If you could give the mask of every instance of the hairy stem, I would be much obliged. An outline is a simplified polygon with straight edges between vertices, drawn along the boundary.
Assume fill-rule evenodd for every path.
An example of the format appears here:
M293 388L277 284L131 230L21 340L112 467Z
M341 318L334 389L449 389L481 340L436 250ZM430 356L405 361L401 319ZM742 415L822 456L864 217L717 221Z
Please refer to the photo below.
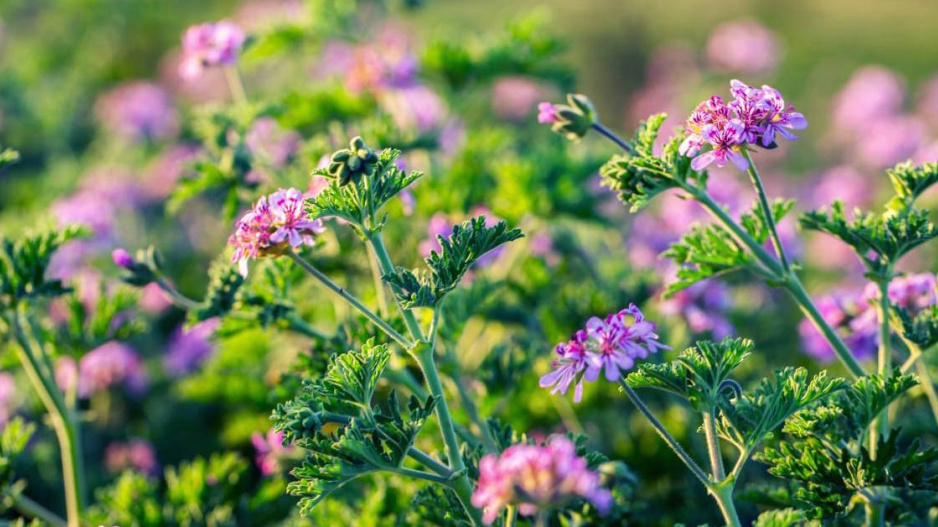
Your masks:
M647 419L659 435L687 467L690 471L705 487L710 488L711 483L707 475L665 428L661 422L657 419L635 392L624 380L620 380L620 384L630 400Z
M719 439L716 432L715 419L712 410L702 412L703 422L703 427L705 434L712 471L714 480L718 482L726 478L725 471L721 453Z
M754 162L748 149L744 148L743 152L749 164L748 173L759 200L762 209L765 216L766 223L777 255L785 272L791 269L778 233L771 205L769 204L761 178Z
M883 375L891 371L892 367L890 340L891 334L889 319L889 313L890 307L888 293L889 280L879 280L877 284L879 289L879 300L877 306L877 314L880 324L880 342L878 352L878 374ZM870 455L872 459L876 459L879 438L888 435L889 426L888 419L888 408L884 408L870 428Z
M731 527L741 527L741 523L738 516L733 498L733 491L736 483L731 479L723 482L713 487L710 492L717 503L727 525Z
M337 284L311 264L293 252L287 252L288 256L310 274L339 296L345 300L388 335L392 339L406 349L410 349L413 344L409 341L386 322L375 314L353 295Z
M408 451L408 456L434 472L442 476L452 476L452 472L448 467L429 455L414 447L411 447Z
M59 444L62 464L67 517L67 526L72 527L79 527L84 508L85 482L80 440L80 430L77 417L68 410L61 393L53 380L42 373L42 368L28 337L25 333L18 316L15 312L9 324L18 345L14 347L29 380L48 413Z
M395 271L394 266L387 251L380 232L373 232L368 238L380 265L381 271L385 274L389 274ZM413 339L416 341L424 340L423 334L419 324L411 311L402 307L398 301L398 306L402 314L405 324L410 332Z

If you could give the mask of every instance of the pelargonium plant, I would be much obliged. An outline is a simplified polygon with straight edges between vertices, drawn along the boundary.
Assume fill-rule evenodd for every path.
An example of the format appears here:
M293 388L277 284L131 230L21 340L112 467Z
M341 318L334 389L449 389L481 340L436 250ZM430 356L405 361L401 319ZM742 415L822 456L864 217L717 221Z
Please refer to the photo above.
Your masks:
M619 456L604 433L657 434L669 459L690 473L683 495L712 504L694 513L732 525L851 524L926 525L938 505L937 451L899 423L896 409L921 391L938 427L938 401L927 358L938 343L938 293L934 274L910 274L898 262L938 234L918 200L938 179L938 164L901 163L886 172L895 192L881 210L847 212L839 201L800 216L800 227L836 237L854 252L869 284L859 292L813 299L804 286L796 232L779 230L795 202L769 199L756 160L809 125L775 88L730 81L729 97L714 95L697 105L673 137L658 140L665 115L650 116L628 141L603 124L589 97L571 93L563 104L536 101L573 85L568 71L551 61L562 46L533 18L489 39L435 42L418 55L402 32L376 27L351 4L319 6L310 21L292 12L271 29L249 30L230 20L193 26L182 35L178 80L190 87L221 71L227 86L213 104L178 113L160 88L144 83L111 92L98 102L98 120L137 160L165 148L154 169L169 183L153 187L84 185L53 207L60 227L0 238L0 335L29 387L29 407L19 401L18 376L0 374L0 511L51 525L243 525L355 522L367 514L377 523L427 525L616 525L667 521L668 513L641 503L651 488ZM635 212L666 192L700 206L714 221L696 222L664 246L669 304L646 303L648 287L624 285L642 270L594 261L597 253L618 264L629 261L617 232L592 228L618 218L597 210L606 191L589 186L601 158L537 129L539 123L575 142L594 131L622 150L600 166L601 181ZM729 321L723 301L736 283L714 279L739 272L786 293L805 318L783 338L789 365L765 372L764 335ZM318 86L294 85L280 95L252 91L251 63L316 48ZM26 460L48 456L53 435L59 451L61 503L33 500L36 483L22 472ZM169 233L121 237L122 217L131 202L175 218ZM519 108L492 104L505 123L480 118L471 102L493 84L525 87ZM146 434L151 413L168 413L169 462ZM727 170L745 172L752 185L752 206L740 209L740 187L719 184ZM213 418L222 423L206 450L181 429ZM799 350L822 362L838 359L841 370L811 372L794 364ZM604 429L577 420L602 403ZM208 274L196 273L184 247L202 256ZM684 325L689 347L667 328ZM18 158L12 150L2 151L0 169ZM594 224L564 223L564 216L592 218Z

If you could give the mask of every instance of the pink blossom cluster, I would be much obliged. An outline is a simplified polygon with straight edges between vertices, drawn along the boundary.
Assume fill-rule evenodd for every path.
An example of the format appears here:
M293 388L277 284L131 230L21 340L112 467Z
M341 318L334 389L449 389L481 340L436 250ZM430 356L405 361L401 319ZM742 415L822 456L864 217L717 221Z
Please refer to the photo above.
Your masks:
M551 387L551 393L566 393L570 386L575 383L574 402L582 401L584 380L592 382L598 379L601 372L609 382L618 382L626 371L632 368L637 360L644 359L662 349L671 349L666 345L659 343L655 324L647 320L637 306L631 303L629 307L602 319L594 316L588 320L584 329L578 330L570 341L558 344L555 349L556 357L552 364L552 371L541 377L539 383L544 388Z
M518 444L511 446L499 455L489 454L481 459L479 467L479 481L471 499L472 504L483 509L483 522L491 525L508 505L515 505L520 514L528 516L536 514L540 511L560 506L572 500L581 499L589 501L602 514L606 514L612 506L612 493L602 487L599 475L588 468L587 461L577 455L574 443L564 436L554 435L545 445Z
M256 431L251 437L251 441L256 453L255 460L257 466L263 475L268 476L279 472L282 468L284 459L291 457L295 451L295 447L290 444L284 444L284 436L283 432L279 432L272 429L265 434Z
M141 439L133 439L127 442L112 442L106 447L104 457L104 465L110 472L117 473L130 468L152 477L158 474L159 466L153 445L148 441Z
M687 136L680 146L680 154L694 157L692 164L693 170L702 170L713 163L722 168L730 161L741 170L748 170L748 162L742 152L750 145L768 148L775 144L777 134L789 140L797 138L790 130L806 129L807 123L802 114L794 111L792 105L787 105L779 92L766 84L758 89L736 80L732 80L730 90L735 100L726 105L718 94L699 104L686 122ZM707 146L709 150L699 153Z
M862 291L848 292L838 292L821 297L816 304L826 322L830 325L841 335L848 347L858 359L869 359L876 356L879 343L879 326L878 313L875 305L880 295L878 286L874 283L869 283ZM908 310L913 316L923 310L938 303L936 295L936 276L930 273L908 275L896 278L888 286L888 294L890 303ZM803 320L798 328L806 353L825 363L835 360L835 355L829 344L808 320Z
M77 366L74 360L69 357L63 357L58 361L55 374L57 385L65 392L76 388L75 384L77 381L77 394L83 398L89 398L92 394L122 385L132 396L140 395L147 389L148 380L142 360L135 350L122 342L110 341L87 353L80 360Z
M244 33L239 26L229 21L224 20L214 23L205 23L189 27L182 37L183 51L183 58L179 68L180 76L186 79L193 79L199 77L206 68L210 67L231 65L235 63L246 38Z
M123 84L109 91L97 99L95 106L95 114L99 121L113 133L131 140L163 139L174 136L178 132L179 126L178 117L171 97L168 92L158 85L148 82L136 81Z
M774 34L758 21L745 19L725 23L715 28L708 40L706 47L707 58L712 68L718 71L729 71L756 75L768 73L775 69L779 60L779 44Z
M237 223L234 234L229 238L229 245L235 248L231 262L239 264L240 272L246 276L248 271L248 261L266 255L281 253L288 248L314 244L314 236L324 231L322 220L310 220L305 208L305 197L299 189L283 189L259 199L250 211L245 214Z

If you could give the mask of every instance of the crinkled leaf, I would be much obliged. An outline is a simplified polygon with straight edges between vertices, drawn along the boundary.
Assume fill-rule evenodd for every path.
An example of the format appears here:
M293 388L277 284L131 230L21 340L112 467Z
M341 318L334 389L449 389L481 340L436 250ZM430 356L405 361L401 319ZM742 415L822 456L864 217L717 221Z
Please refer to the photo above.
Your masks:
M57 279L47 279L46 274L51 259L56 250L68 241L85 235L86 231L81 226L68 226L63 229L28 235L16 240L0 237L0 308L11 308L20 300L38 297L56 297L67 293L68 289Z

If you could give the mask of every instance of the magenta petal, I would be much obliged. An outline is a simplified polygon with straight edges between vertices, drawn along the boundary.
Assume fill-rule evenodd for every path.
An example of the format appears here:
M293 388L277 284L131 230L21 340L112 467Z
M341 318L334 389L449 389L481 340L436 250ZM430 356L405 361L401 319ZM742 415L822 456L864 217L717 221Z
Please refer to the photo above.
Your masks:
M579 403L582 399L584 386L582 380L576 384L574 391L574 397L573 399L575 403Z
M558 380L561 374L561 370L554 370L540 377L539 382L539 387L545 388L554 385Z
M774 140L775 128L774 126L767 126L762 138L762 146L766 147L770 146Z
M748 161L746 159L743 155L736 151L729 151L727 156L732 163L739 169L745 172L749 167Z
M709 151L694 158L691 163L691 167L696 171L701 171L711 164L715 160L715 156L713 151Z

